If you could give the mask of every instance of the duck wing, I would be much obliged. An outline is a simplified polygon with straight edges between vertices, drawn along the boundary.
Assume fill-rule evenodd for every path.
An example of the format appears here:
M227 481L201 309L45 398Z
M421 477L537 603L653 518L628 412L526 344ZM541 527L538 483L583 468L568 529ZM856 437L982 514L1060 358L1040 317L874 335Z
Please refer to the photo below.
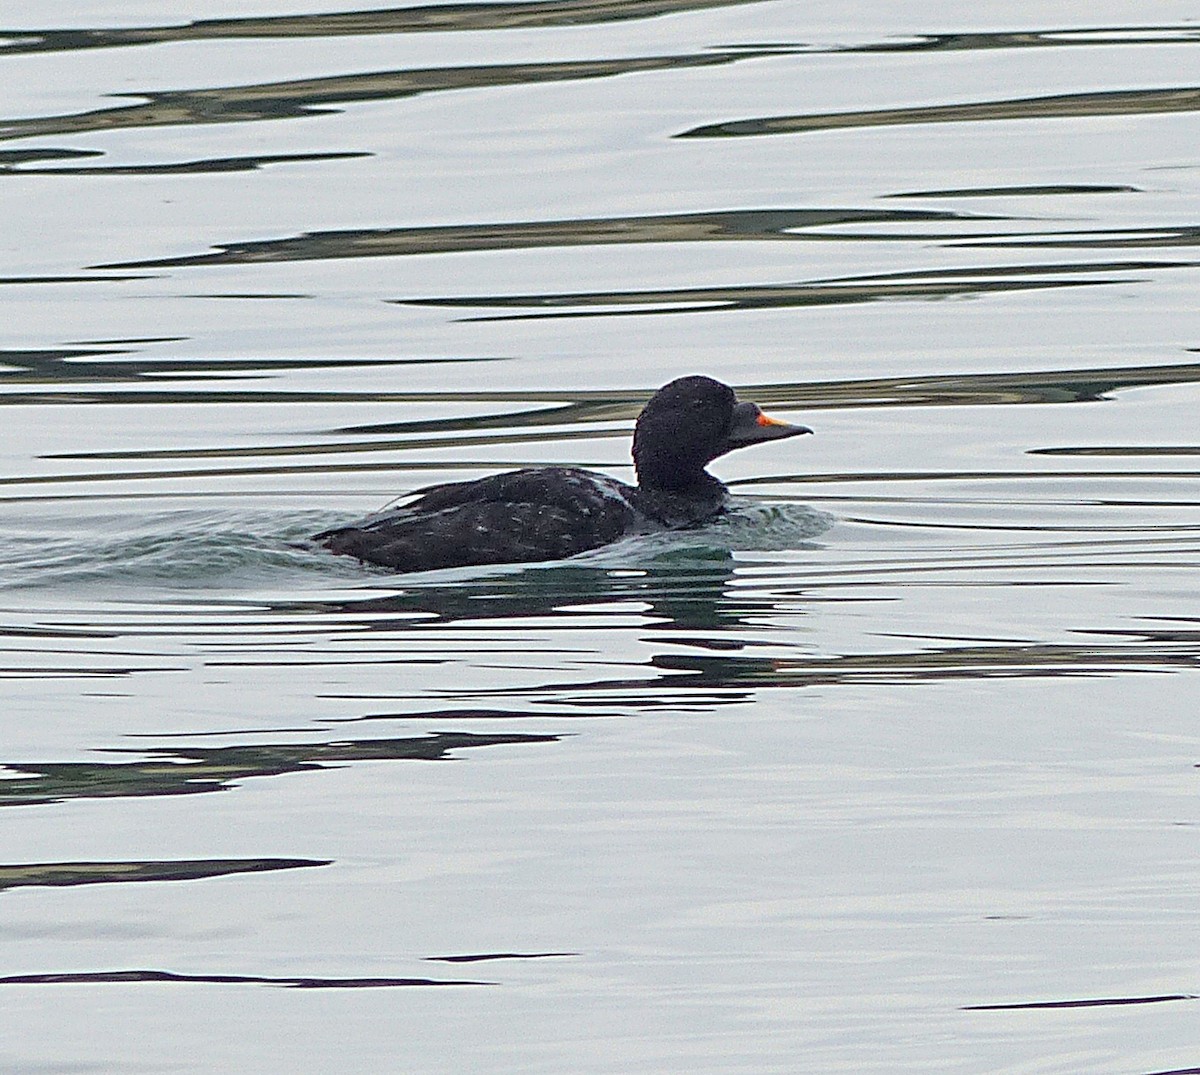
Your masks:
M332 551L404 572L450 567L562 559L615 541L632 528L636 515L627 497L631 488L609 477L577 468L548 467L517 470L473 481L441 484L418 490L411 501L396 509L369 518L356 525L325 531L313 537Z

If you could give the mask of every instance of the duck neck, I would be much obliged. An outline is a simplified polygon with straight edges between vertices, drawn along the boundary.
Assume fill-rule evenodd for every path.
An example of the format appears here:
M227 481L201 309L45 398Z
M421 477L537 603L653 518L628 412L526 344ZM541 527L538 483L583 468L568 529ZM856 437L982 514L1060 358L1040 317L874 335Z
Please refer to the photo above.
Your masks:
M702 469L691 474L685 484L674 481L668 483L656 481L653 474L638 468L637 502L640 510L668 527L680 527L701 524L722 513L728 500L728 492L723 483Z
M724 489L723 484L704 469L685 470L674 465L664 467L646 466L644 461L635 461L635 469L639 488L661 495L690 496L694 495L701 496L714 489Z

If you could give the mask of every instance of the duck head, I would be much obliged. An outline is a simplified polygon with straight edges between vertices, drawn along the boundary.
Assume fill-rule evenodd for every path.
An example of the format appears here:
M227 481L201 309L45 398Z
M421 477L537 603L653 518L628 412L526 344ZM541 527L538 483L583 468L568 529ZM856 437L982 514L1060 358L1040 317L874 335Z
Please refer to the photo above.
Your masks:
M687 376L670 382L653 395L640 413L634 431L633 454L639 485L671 491L684 491L713 481L703 468L711 461L737 448L813 432L808 428L769 417L753 402L739 401L731 387L706 376Z

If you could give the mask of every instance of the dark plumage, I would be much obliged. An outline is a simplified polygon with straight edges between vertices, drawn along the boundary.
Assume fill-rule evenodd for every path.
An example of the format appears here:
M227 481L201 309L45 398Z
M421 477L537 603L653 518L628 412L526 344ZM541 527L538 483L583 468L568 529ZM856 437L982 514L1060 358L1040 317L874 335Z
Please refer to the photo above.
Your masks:
M754 403L738 401L732 388L705 376L688 376L670 382L651 397L636 421L632 451L639 484L632 486L592 471L566 467L529 468L470 481L435 485L418 491L410 502L351 526L324 531L313 538L332 551L405 572L449 567L562 559L610 543L630 534L698 526L724 513L729 498L725 486L703 469L710 461L736 448L812 431L767 417Z

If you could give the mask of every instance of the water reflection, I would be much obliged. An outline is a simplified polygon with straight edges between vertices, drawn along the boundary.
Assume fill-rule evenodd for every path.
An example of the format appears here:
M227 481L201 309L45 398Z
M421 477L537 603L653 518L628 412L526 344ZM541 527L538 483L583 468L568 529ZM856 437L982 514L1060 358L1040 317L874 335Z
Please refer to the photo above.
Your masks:
M883 198L940 198L989 197L1039 197L1069 195L1083 195L1117 193L1143 193L1142 188L1126 185L1100 184L1045 184L1037 185L973 187L920 191L913 191L882 195Z
M483 985L495 984L487 981L402 977L366 977L344 978L322 977L280 977L222 974L183 974L157 970L140 969L135 970L14 975L0 977L0 985L28 985L173 983L251 985L264 985L297 989L343 989Z
M1199 995L1178 993L1153 996L1104 998L1032 1002L1023 1002L1003 1004L988 1004L964 1006L961 1010L968 1011L993 1011L1080 1008L1152 1004L1177 1001L1200 999ZM1173 1075L1186 1075L1182 1071ZM1162 1075L1172 1075L1172 1073L1162 1073Z
M42 459L101 462L124 461L134 465L116 472L111 467L5 475L0 482L12 501L37 488L277 475L411 473L513 468L542 462L517 455L437 459L434 451L626 437L650 390L616 390L305 393L231 387L218 390L165 386L142 391L80 388L4 392L0 404L129 404L283 402L369 402L380 407L410 403L470 404L474 414L337 427L314 439L291 440L277 433L265 444L54 452ZM1133 388L1200 382L1200 362L1159 365L737 385L737 391L779 410L811 411L832 408L954 407L1098 402ZM21 573L74 566L93 574L109 565L145 562L159 574L174 570L170 549L197 556L213 552L212 542L235 542L240 553L263 554L263 566L294 559L294 551L280 540L290 534L301 540L294 518L260 517L255 524L245 519L235 531L206 513L173 513L139 519L136 534L109 530L73 547L37 534L4 537L10 583L22 586ZM897 470L782 473L741 479L737 484L786 483L989 481L1012 478L1046 483L1057 479L1187 477L1185 471L956 469L939 471L911 467ZM192 380L204 372L234 378L273 369L274 361L178 361L117 357L107 375L114 379ZM77 374L72 358L81 354L105 369L110 361L99 353L62 350L14 354L12 380L25 383L73 381ZM280 360L281 368L370 364L375 359ZM1135 446L1125 454L1189 454L1182 450ZM559 455L562 462L594 467L607 464ZM1034 448L1045 454L1071 454L1068 449ZM385 457L351 462L334 461L349 456ZM313 518L312 531L337 520ZM420 483L398 483L397 495ZM90 372L82 377L92 382L103 379Z
M1163 248L1200 245L1200 225L1188 225L1052 231L1029 236L976 237L961 243L965 247L1000 247L1091 248L1114 249Z
M538 650L561 671L577 669L566 681L512 680L479 689L439 676L438 695L463 707L420 712L402 689L377 696L395 702L394 710L334 719L333 723L417 719L447 722L610 716L714 708L753 699L759 691L837 685L910 685L955 680L1098 676L1190 670L1200 665L1200 633L1191 621L1127 629L1076 629L1077 641L1045 642L1011 639L905 638L892 650L834 654L810 652L799 619L838 590L854 591L856 601L893 600L899 586L949 585L959 572L979 586L1036 586L1044 570L1100 568L1108 579L1124 554L1195 554L1195 540L1171 537L1172 546L1161 550L1149 539L1047 542L1002 553L990 548L975 557L952 550L914 562L877 560L801 570L792 564L784 575L743 577L728 550L693 547L662 555L649 567L567 564L507 571L443 582L402 582L399 592L324 600L278 600L249 604L204 602L172 623L89 617L86 630L67 621L40 629L47 638L88 639L126 646L143 634L181 634L206 649L203 668L292 668L310 663L347 667L427 661L521 652L513 625L548 624L558 633L584 629L599 642L606 632L635 632L648 657L598 663L615 666L600 678L579 678L595 661L562 663L563 652L544 645ZM195 794L229 789L250 778L322 770L330 766L382 760L444 760L454 752L486 746L554 744L563 734L458 732L413 736L217 746L165 745L105 753L138 754L136 760L55 763L9 761L0 788L0 805L36 805L78 799ZM346 688L320 697L346 699L369 696ZM36 637L16 625L4 632L23 639ZM251 651L228 640L250 633ZM319 651L297 644L320 639Z
M0 175L94 175L182 175L254 171L272 164L340 160L368 157L373 154L362 152L336 152L284 154L217 158L169 164L106 165L73 165L69 167L28 167L30 163L50 161L86 160L104 156L102 151L90 150L43 149L44 150L0 151Z
M359 102L402 99L435 92L604 78L633 73L711 67L774 54L777 50L716 50L702 53L596 60L398 70L250 85L161 92L123 92L117 96L143 98L146 103L48 117L0 119L0 140L167 126L234 123L295 118L338 111L334 106Z
M446 760L452 752L491 745L556 742L560 736L527 734L480 734L461 732L386 739L290 744L244 745L224 747L165 747L153 751L153 756L132 762L0 763L7 772L0 782L0 806L41 805L76 799L139 797L206 793L227 790L245 779L316 770L356 761L404 760Z
M795 209L722 210L700 213L316 232L282 238L222 244L209 253L91 265L97 270L131 270L361 258L619 245L767 241L842 243L935 243L955 248L1074 248L1112 250L1193 246L1200 242L1200 227L1192 224L1121 228L995 230L996 222L1012 218L947 211L914 209ZM964 266L829 278L806 282L656 290L405 298L391 301L428 306L675 306L677 312L859 303L894 298L933 300L960 295L1131 282L1128 278L1079 280L1079 274L1128 272L1195 267L1196 261L1139 259L1084 263ZM916 225L918 230L897 230L901 224Z
M865 127L1028 119L1049 119L1192 112L1200 109L1200 87L1173 87L1158 89L1128 90L1070 94L934 106L775 116L723 122L695 127L674 136L680 138L734 137L801 133L822 130L840 130Z
M623 606L633 601L645 605L644 617L657 629L713 630L735 628L772 608L769 598L734 586L736 562L730 550L716 544L721 535L714 527L700 533L678 536L678 547L671 551L639 555L632 541L622 549L593 554L597 560L629 558L626 567L565 562L539 568L492 573L484 579L467 576L457 583L413 585L383 597L357 597L327 602L271 602L270 607L278 614L336 615L350 618L356 633L403 630L414 624L451 624L464 621L526 621L533 618L549 617L565 628L576 618L591 620L596 604Z
M1185 23L1160 25L1135 25L1077 28L1066 27L1046 30L996 31L929 34L916 34L894 41L868 42L822 48L816 51L868 53L907 52L943 52L1014 49L1111 46L1146 46L1194 43L1200 42L1200 28Z
M185 337L101 342L128 345L115 347L96 344L37 350L0 350L0 385L35 383L123 383L152 380L156 383L177 380L227 380L261 376L266 373L296 370L354 368L377 366L387 367L497 361L487 356L407 357L349 357L330 355L308 358L257 356L253 358L198 357L192 358L157 358L143 354L136 345L183 342ZM0 402L14 398L6 394L0 396ZM79 400L79 396L72 392L71 400Z
M816 307L909 299L930 300L981 294L1128 283L1128 278L1030 280L1028 271L1017 270L1019 278L1007 280L970 280L959 278L952 282L897 282L893 283L824 285L816 284L775 284L706 288L688 288L633 292L566 293L523 296L483 296L398 300L392 301L412 305L455 308L486 307L510 308L529 307L571 307L553 312L481 316L459 319L465 321L508 321L590 317L615 317ZM1004 270L983 269L978 270L979 276L1005 275ZM1074 269L1076 273L1099 270L1086 266ZM1057 275L1054 267L1044 270L1047 276ZM599 310L587 307L619 307Z
M1200 668L1200 646L1195 639L1182 643L1171 639L1129 646L1082 641L1076 644L1035 643L980 645L946 645L889 653L871 653L834 656L768 657L716 654L656 654L641 668L639 677L615 677L568 684L530 684L488 693L490 697L511 696L532 699L551 696L560 704L618 703L638 707L641 698L650 703L649 708L713 707L745 701L762 689L825 687L833 685L914 685L956 680L973 681L1045 677L1080 678L1153 671L1180 671ZM474 697L470 691L459 696Z
M1085 457L1121 457L1134 458L1200 455L1200 445L1114 445L1108 446L1053 447L1028 449L1026 454L1035 455Z
M502 30L565 27L632 20L760 2L756 0L510 0L496 3L456 3L315 14L199 20L180 25L106 28L0 30L0 55L230 39L357 36L379 34ZM778 43L771 47L818 53L942 52L1042 48L1184 44L1200 41L1200 30L1187 23L1056 29L914 34L895 40L826 45Z
M463 955L426 957L426 961L454 963L469 963L502 960L525 960L555 958L567 958L575 956L579 953L569 952L542 952L532 953L499 952Z
M640 639L654 650L648 660L629 665L612 677L591 681L493 688L482 692L446 689L446 696L495 703L514 696L546 705L585 705L594 716L598 705L628 706L638 711L689 704L720 705L747 699L761 688L796 688L834 684L910 684L956 679L1107 675L1117 672L1185 670L1200 664L1200 630L1178 625L1121 630L1077 629L1078 642L1046 643L1008 639L920 638L920 645L892 651L831 655L806 653L804 638L789 626L787 638L762 634L762 625L779 616L796 617L840 587L857 590L866 601L872 588L893 593L897 585L916 585L913 576L938 576L960 569L982 583L981 568L1017 570L1011 585L1035 585L1038 567L1053 566L1056 552L1070 568L1083 568L1094 558L1111 569L1115 555L1145 546L1154 555L1195 554L1195 539L1179 537L1180 548L1162 549L1136 538L1013 550L1008 557L991 550L978 557L952 552L913 564L876 561L831 572L818 566L806 572L790 567L785 581L746 585L728 551L690 549L659 558L652 570L601 570L566 564L457 585L418 584L394 595L333 603L275 604L277 613L348 617L355 645L361 647L364 632L394 636L462 621L528 623L538 618L568 630L576 618L595 628L601 607L628 610L634 601L640 609ZM759 657L753 651L768 644L785 652Z
M331 428L325 435L361 438L341 441L318 440L280 444L276 435L269 446L139 449L127 451L58 452L43 457L61 459L169 459L247 457L458 447L627 436L630 428L599 428L633 421L651 389L473 390L431 392L311 393L229 390L218 392L170 387L147 393L70 390L70 402L196 402L301 401L374 402L380 405L469 403L477 413L432 419L400 420ZM1094 402L1133 388L1192 383L1200 379L1200 362L1154 365L873 378L820 382L798 381L736 385L736 390L776 408L797 410L874 407L911 407ZM153 376L156 382L224 373L232 380L240 373L258 375L276 369L395 364L393 359L170 360L123 358L111 362L95 351L10 352L14 382L135 381ZM0 394L0 402L59 402L61 397L52 392ZM423 460L396 464L399 469L451 465ZM479 404L494 404L496 411L479 413ZM489 466L520 465L519 461L498 461ZM83 356L78 373L73 356ZM7 478L0 481L9 484L27 479ZM121 479L138 476L122 471Z
M90 49L163 43L248 38L324 37L401 33L471 31L570 26L642 19L672 14L761 2L757 0L520 0L494 3L455 3L316 14L200 20L175 26L74 29L0 30L0 54Z
M939 238L973 239L978 232L899 234L890 226L905 223L934 224L993 221L1006 218L939 210L891 209L784 208L752 210L718 210L701 213L675 214L319 232L279 239L222 244L212 253L92 266L98 269L180 267L220 264L251 264L360 257L399 256L598 245L779 240L786 241ZM816 230L846 225L875 225L878 229L849 235Z
M91 274L87 275L56 275L0 277L0 286L9 285L59 284L110 282L119 282L150 279L155 277L140 275L110 275Z
M1077 642L921 638L891 651L832 654L806 652L805 635L796 633L796 617L830 596L830 587L852 588L866 601L873 586L883 599L896 591L898 571L916 576L968 570L979 586L981 562L953 555L908 565L874 562L833 572L819 567L756 583L739 575L730 553L692 551L661 557L654 570L567 564L495 574L487 582L415 583L394 594L326 600L255 602L254 615L279 620L278 637L262 623L253 632L255 652L247 658L240 646L227 654L230 638L251 629L238 618L239 605L205 603L207 627L194 626L186 635L199 645L206 629L223 650L203 660L203 667L295 667L288 652L307 637L321 636L321 660L343 667L446 652L455 624L469 624L466 654L497 653L496 644L514 642L513 624L552 623L555 630L628 631L630 610L636 608L637 636L651 651L646 659L623 659L602 678L514 682L478 689L445 681L437 693L464 706L434 712L414 710L402 690L385 696L397 703L395 710L334 719L333 723L416 719L448 722L589 717L711 710L751 700L761 691L852 685L911 685L956 680L1099 676L1188 670L1200 667L1200 634L1190 622L1124 630L1077 630ZM438 761L479 746L556 744L564 733L454 731L415 736L207 746L166 744L164 736L148 747L104 752L138 756L129 761L45 762L6 761L0 787L0 806L41 805L72 800L201 794L231 789L252 778L324 771L327 767L382 760ZM313 860L269 860L59 864L0 867L0 886L97 883L114 880L155 880L315 865ZM124 625L110 617L86 636L66 622L51 637L127 641L145 632L179 633L187 622ZM1015 549L1008 566L1019 572L1012 584L1033 585L1037 558ZM1066 565L1084 567L1088 555L1071 543ZM790 626L781 634L766 626L780 617ZM480 637L479 626L496 623L495 637ZM327 698L367 697L348 689ZM1004 566L997 554L988 555L987 566Z
M243 858L239 859L198 859L192 860L29 863L0 865L0 890L24 887L70 887L97 884L191 880L248 873L258 873L307 868L330 865L330 860L287 858Z

